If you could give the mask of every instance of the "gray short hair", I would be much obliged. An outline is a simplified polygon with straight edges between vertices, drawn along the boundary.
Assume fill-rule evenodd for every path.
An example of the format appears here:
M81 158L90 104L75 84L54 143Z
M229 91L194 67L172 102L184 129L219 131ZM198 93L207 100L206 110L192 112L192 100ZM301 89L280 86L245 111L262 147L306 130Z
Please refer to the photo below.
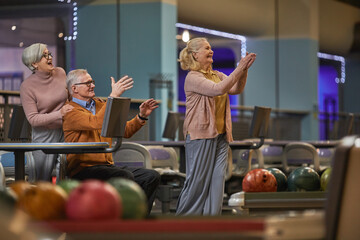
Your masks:
M66 82L68 90L71 96L73 94L72 89L72 85L73 85L80 82L79 79L80 77L85 75L89 73L88 72L86 69L76 69L71 71L67 74L67 78Z
M24 49L23 53L22 54L22 60L23 64L29 68L30 70L34 72L35 68L31 65L34 63L36 63L40 61L43 55L44 50L47 48L47 45L42 43L36 43Z
M185 48L180 52L178 61L180 62L181 69L186 70L192 70L196 71L200 69L200 63L195 60L193 56L193 52L197 52L200 49L202 41L203 42L208 40L205 38L194 38L187 42L187 44Z

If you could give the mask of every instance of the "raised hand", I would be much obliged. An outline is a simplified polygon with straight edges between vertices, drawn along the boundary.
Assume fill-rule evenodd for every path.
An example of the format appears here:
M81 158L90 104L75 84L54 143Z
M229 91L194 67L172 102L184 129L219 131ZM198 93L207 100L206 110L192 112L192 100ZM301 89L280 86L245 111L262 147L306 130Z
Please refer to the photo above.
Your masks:
M133 86L133 79L126 75L126 76L123 77L116 82L115 81L115 80L112 76L111 79L111 83L112 91L110 95L110 97L119 97L127 90L131 89Z
M139 111L140 109L139 115L144 118L146 118L151 114L153 110L159 107L157 102L153 99L149 99L144 102L139 106Z

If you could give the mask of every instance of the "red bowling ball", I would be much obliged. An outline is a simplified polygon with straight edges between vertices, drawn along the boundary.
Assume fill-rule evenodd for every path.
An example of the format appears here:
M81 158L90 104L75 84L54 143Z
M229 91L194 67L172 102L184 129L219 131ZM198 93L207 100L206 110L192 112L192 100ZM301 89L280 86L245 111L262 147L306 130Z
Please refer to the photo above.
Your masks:
M75 220L101 220L118 219L122 214L122 203L121 198L116 189L108 183L98 180L91 179L83 182L77 187L72 190L67 201L66 208L66 214L68 219Z

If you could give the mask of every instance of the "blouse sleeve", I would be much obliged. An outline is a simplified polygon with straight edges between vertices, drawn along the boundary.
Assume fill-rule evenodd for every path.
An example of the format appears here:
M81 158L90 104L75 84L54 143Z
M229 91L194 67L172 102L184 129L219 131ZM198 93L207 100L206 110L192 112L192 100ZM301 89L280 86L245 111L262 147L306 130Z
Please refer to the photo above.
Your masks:
M23 108L26 116L29 122L32 127L38 127L52 125L59 125L59 127L61 127L62 121L62 116L59 110L48 113L39 113L36 102L36 97L32 94L30 90L26 89L23 88L26 88L22 85L21 84L20 91L20 97Z
M184 85L185 92L194 92L202 95L211 96L217 96L222 95L229 92L231 88L238 80L244 71L241 71L235 68L234 72L227 76L224 73L224 77L221 82L217 83L208 80L202 73L194 71L189 72L185 80L185 87Z

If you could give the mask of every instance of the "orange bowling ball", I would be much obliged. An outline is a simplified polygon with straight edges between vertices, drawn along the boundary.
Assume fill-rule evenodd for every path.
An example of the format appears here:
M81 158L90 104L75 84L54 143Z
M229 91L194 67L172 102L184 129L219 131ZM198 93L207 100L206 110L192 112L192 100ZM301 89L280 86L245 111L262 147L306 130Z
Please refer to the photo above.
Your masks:
M29 189L34 187L34 185L26 181L22 180L18 180L10 184L9 187L16 195L18 197L23 194L23 193Z
M253 169L244 176L242 183L242 190L245 192L276 192L277 190L277 182L275 176L269 171L265 169Z
M55 220L65 218L65 208L67 199L67 195L65 191L61 187L54 185L49 182L38 182L34 187L29 189L19 196L17 206L31 217L36 220Z

